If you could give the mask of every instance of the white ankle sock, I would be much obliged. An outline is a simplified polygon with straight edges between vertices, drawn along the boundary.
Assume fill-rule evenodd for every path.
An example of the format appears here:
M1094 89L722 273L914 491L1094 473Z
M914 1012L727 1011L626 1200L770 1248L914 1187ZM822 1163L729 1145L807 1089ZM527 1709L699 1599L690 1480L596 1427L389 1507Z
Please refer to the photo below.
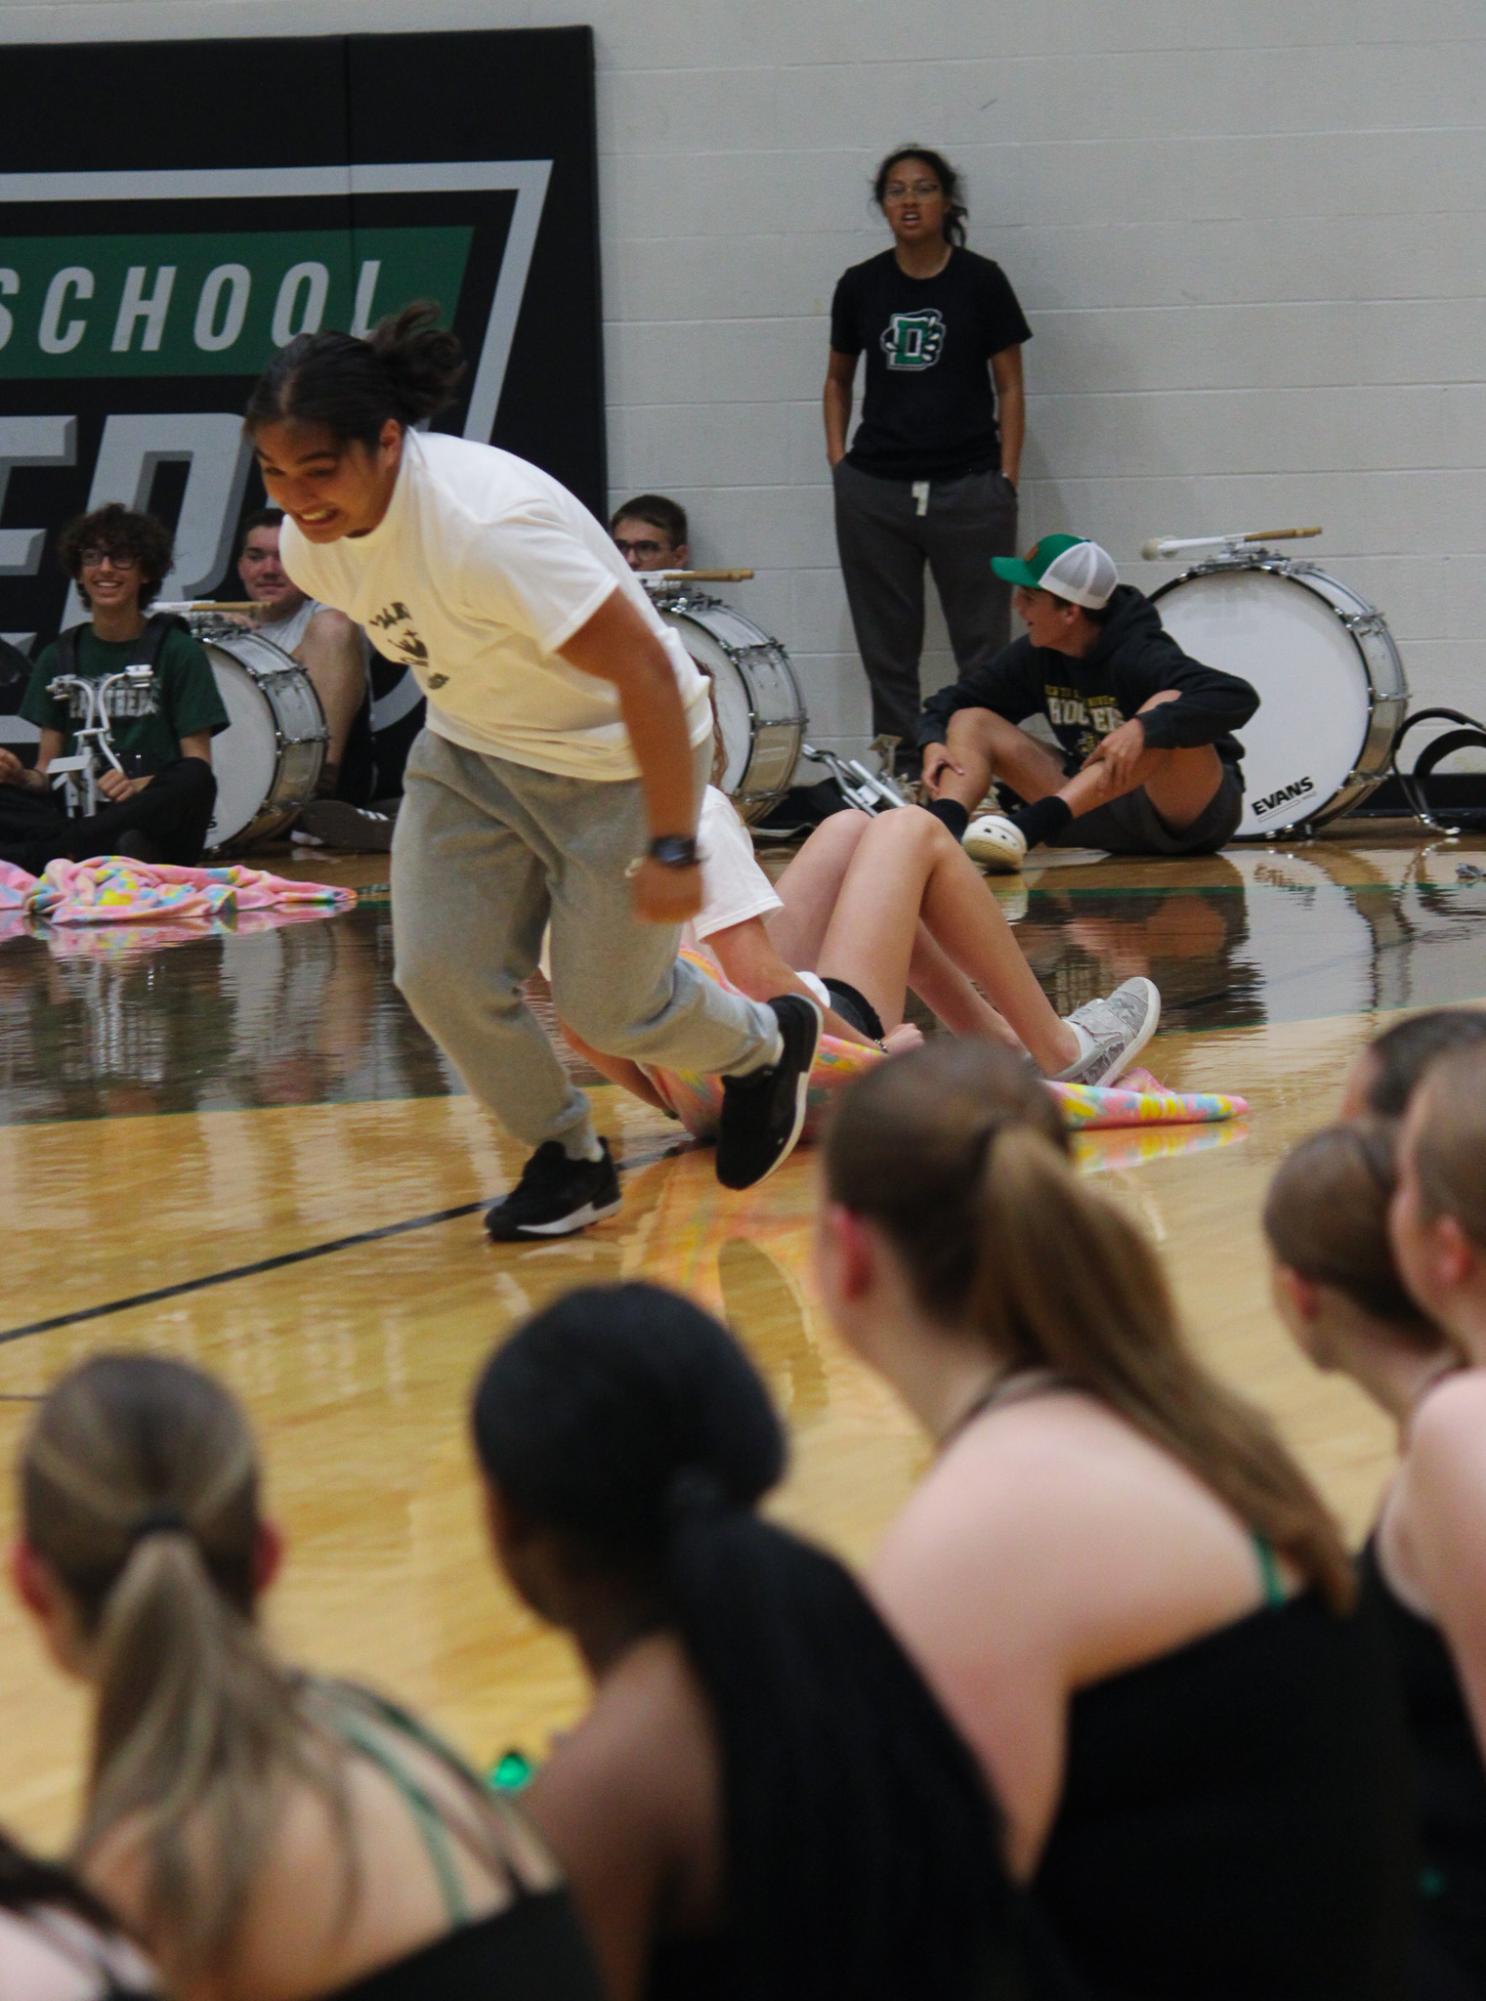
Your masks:
M596 1137L591 1137L585 1146L581 1146L575 1151L575 1144L564 1143L564 1149L569 1159L586 1161L594 1163L601 1161L603 1157L603 1150Z
M1073 1070L1077 1068L1095 1047L1094 1039L1086 1029L1078 1022L1068 1019L1063 1025L1072 1029L1078 1039L1079 1047L1077 1056L1061 1071L1054 1073L1050 1081L1058 1081L1066 1079Z

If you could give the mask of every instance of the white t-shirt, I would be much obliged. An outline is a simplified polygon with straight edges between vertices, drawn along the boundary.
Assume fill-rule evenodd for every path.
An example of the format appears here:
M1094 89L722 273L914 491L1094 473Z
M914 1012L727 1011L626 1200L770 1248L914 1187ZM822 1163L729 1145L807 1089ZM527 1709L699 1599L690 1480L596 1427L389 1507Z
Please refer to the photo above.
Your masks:
M281 533L281 561L297 586L361 624L379 653L410 666L428 699L427 726L462 747L550 772L609 782L635 777L638 771L613 685L568 664L556 651L620 588L671 656L694 748L709 739L712 722L705 681L672 629L663 623L601 524L557 480L512 454L467 440L406 430L402 461L386 517L366 535L315 546L286 518Z

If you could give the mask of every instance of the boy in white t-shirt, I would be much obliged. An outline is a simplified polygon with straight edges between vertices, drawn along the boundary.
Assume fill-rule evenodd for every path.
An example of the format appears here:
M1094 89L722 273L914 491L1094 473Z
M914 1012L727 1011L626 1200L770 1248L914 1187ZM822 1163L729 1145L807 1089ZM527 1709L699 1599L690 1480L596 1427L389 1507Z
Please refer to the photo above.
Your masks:
M717 1172L726 1187L747 1187L773 1171L797 1143L822 1016L814 1002L792 992L762 1004L722 990L675 956L679 928L701 903L695 822L710 755L711 716L702 676L658 617L600 523L545 472L495 448L411 428L449 402L464 365L457 344L423 305L381 324L368 341L337 333L299 336L270 363L250 402L247 423L271 500L285 509L282 556L294 583L367 629L380 653L408 662L428 697L428 724L409 757L391 867L397 982L413 1008L476 1094L535 1149L515 1190L486 1214L495 1240L566 1235L618 1209L618 1177L578 1092L521 997L549 917L557 1004L587 1043L611 1054L725 1077Z

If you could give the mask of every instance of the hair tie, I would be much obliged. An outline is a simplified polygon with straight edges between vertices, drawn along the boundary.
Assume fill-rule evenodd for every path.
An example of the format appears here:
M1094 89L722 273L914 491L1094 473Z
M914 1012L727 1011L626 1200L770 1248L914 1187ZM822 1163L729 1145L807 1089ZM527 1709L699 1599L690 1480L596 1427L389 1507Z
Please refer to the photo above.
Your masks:
M674 1520L720 1515L727 1510L729 1503L727 1494L715 1474L702 1466L685 1466L674 1475L667 1489L666 1501L667 1513Z
M146 1511L136 1518L129 1531L128 1544L131 1552L143 1541L153 1536L163 1534L190 1535L189 1524L178 1508L170 1504L161 1504Z

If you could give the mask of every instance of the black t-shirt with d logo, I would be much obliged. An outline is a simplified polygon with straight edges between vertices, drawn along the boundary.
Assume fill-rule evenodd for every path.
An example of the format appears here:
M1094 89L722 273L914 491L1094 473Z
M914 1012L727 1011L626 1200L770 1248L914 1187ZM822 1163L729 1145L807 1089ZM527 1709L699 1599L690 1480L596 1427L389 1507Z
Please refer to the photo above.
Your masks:
M863 414L848 455L853 466L874 475L912 480L949 478L1000 467L999 436L989 357L1032 336L1009 281L996 263L959 247L937 278L919 280L902 272L892 249L845 271L833 299L830 345L842 354L867 354Z

